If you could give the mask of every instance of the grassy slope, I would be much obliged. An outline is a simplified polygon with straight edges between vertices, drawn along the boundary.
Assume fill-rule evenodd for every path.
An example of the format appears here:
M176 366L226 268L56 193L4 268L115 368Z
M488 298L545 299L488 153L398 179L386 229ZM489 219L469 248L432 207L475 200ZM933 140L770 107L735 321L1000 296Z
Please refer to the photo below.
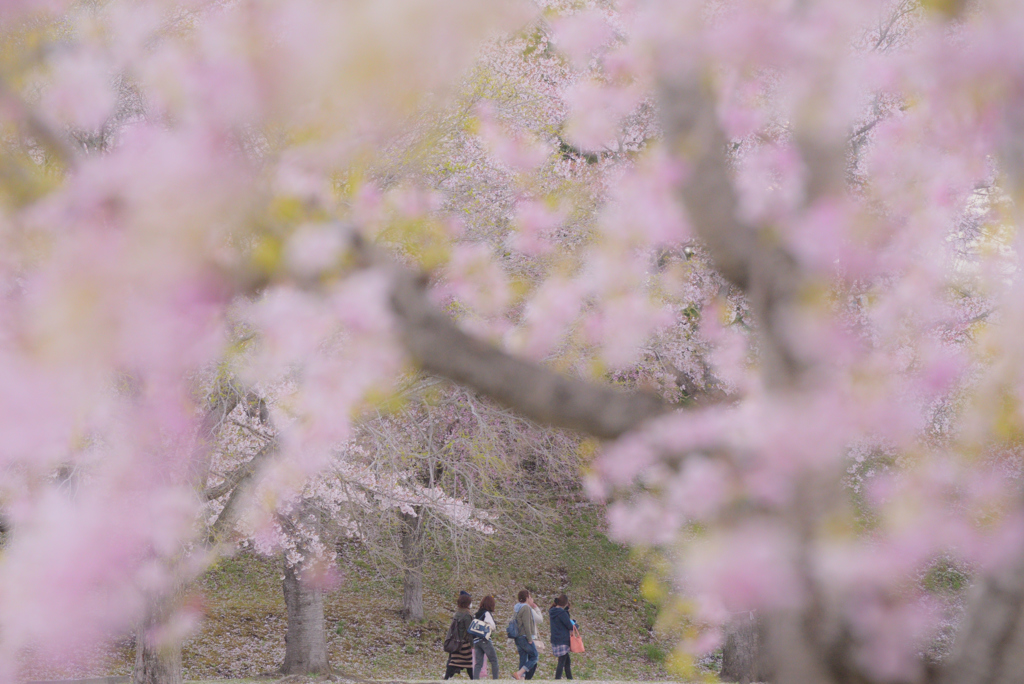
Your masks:
M574 675L580 679L671 680L661 662L667 647L651 633L655 615L654 607L642 599L638 587L645 571L626 549L609 541L600 531L603 524L597 508L567 504L562 519L530 543L515 546L499 537L485 543L471 559L460 564L446 558L430 558L424 575L426 620L417 624L403 621L399 615L402 587L399 572L378 572L358 546L351 546L343 562L343 579L339 588L326 596L325 607L331 663L341 676L422 679L441 678L446 660L441 646L459 588L472 592L475 601L490 592L497 597L498 653L503 676L509 676L518 659L514 648L503 633L519 588L530 587L545 611L555 594L565 590L573 604L572 612L583 628L588 653L573 656ZM183 657L186 679L243 678L271 673L283 662L286 619L280 581L280 560L244 553L222 560L193 587L190 601L202 601L207 615L199 631L184 643ZM124 642L103 669L110 674L130 674L133 655L130 642ZM537 678L552 679L555 659L543 652ZM548 642L547 624L541 628L541 641Z

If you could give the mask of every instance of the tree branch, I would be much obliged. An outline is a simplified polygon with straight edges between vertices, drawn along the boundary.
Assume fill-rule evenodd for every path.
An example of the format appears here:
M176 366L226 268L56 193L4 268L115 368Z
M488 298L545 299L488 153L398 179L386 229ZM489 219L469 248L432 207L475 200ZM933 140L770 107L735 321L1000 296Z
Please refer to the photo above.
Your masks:
M793 386L806 369L806 361L796 356L798 347L791 338L792 309L803 281L795 260L772 234L742 221L738 212L738 201L728 166L726 153L727 139L719 124L712 94L694 73L674 73L659 80L659 102L666 139L673 152L690 162L690 171L680 190L692 227L705 244L718 271L747 294L761 334L765 376L769 385L781 388ZM833 186L834 180L830 174L825 184L811 189L817 193Z
M224 507L211 527L208 541L215 543L225 537L236 524L243 508L257 481L256 476L263 468L278 452L278 443L276 439L263 446L247 463L232 471L222 484L203 492L205 500L212 500L230 491L230 495Z
M682 185L681 192L691 223L701 240L706 244L718 271L740 289L747 290L750 284L752 255L758 250L760 241L753 227L741 222L737 210L738 202L730 176L725 153L727 141L719 125L712 101L696 77L691 74L675 74L673 78L663 78L658 85L659 107L666 140L671 150L691 164L687 179Z
M241 483L255 474L258 467L267 460L267 452L275 446L275 442L272 440L263 447L248 461L239 466L229 473L220 484L206 488L202 493L203 500L210 501L220 498L237 487Z
M635 428L643 422L668 411L668 407L656 394L644 392L629 393L610 386L588 382L559 374L535 363L520 359L461 331L449 316L438 310L426 296L426 279L396 267L393 271L391 303L398 320L402 340L409 354L424 370L467 386L517 410L528 417L549 425L572 429L605 439L614 439Z
M223 538L236 524L243 506L255 483L257 474L277 453L277 438L271 439L248 461L229 473L219 485L204 487L200 492L201 500L211 501L231 493L224 507L211 527L208 540L211 544ZM264 424L269 424L268 410L265 401L253 391L239 387L229 378L220 378L211 392L208 409L201 427L201 433L211 449L217 432L240 402L244 402L244 410ZM208 477L204 473L203 482Z
M795 337L801 297L814 275L803 269L773 229L747 223L741 217L728 161L726 136L719 125L714 92L699 74L677 70L662 75L658 84L660 110L667 143L675 154L689 162L689 172L679 189L694 231L705 244L718 271L746 294L755 320L765 385L783 401L786 395L800 392L815 361L807 356ZM787 684L846 681L828 667L830 651L842 651L846 643L836 643L831 632L823 629L827 616L813 602L797 611L773 611L765 617L768 650L777 683ZM805 208L832 195L845 192L844 141L830 140L826 134L812 130L793 134L809 169ZM822 508L813 494L820 490L820 482L815 477L799 477L794 483L793 502L786 514L801 532L801 543L805 549L813 542L813 523ZM804 572L803 582L811 598L816 595L814 575Z

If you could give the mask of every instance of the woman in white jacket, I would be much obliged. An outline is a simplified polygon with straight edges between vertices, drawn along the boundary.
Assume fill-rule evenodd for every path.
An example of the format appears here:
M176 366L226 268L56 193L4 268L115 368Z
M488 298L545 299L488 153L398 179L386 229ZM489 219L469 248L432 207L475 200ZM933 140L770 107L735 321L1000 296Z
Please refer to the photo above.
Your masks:
M496 627L494 619L492 614L496 603L493 596L487 595L481 600L474 618L480 620L490 627L490 631L485 638L479 637L474 639L474 664L473 679L479 679L485 655L489 661L492 679L499 679L497 655L491 637Z

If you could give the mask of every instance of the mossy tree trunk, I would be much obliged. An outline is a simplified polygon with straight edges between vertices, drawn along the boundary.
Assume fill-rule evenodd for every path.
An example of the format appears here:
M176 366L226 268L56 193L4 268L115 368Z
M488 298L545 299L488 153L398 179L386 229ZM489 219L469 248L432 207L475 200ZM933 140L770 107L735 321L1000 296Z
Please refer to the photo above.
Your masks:
M159 630L166 622L172 609L172 602L168 599L161 599L148 609L137 629L136 638L136 656L132 679L133 684L183 684L181 644L177 639L168 641L159 638Z
M752 611L736 617L726 625L722 667L719 677L724 681L738 682L745 684L770 681L771 674L765 649L765 638L762 620Z
M402 528L401 533L401 546L404 569L402 615L407 620L424 620L423 595L423 567L425 559L423 545L425 528L424 519L426 512L421 509L418 515L400 514Z
M281 670L282 674L297 674L326 673L330 671L327 652L322 589L302 582L300 567L290 566L285 560L284 567L283 589L287 613L286 648L285 659Z

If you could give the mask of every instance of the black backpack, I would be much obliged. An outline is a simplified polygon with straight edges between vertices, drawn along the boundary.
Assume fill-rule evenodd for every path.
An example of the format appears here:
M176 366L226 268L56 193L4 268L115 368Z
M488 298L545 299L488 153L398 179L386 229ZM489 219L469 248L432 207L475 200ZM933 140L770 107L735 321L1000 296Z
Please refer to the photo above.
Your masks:
M443 643L443 650L448 653L454 654L460 651L463 641L460 634L458 619L453 619Z

